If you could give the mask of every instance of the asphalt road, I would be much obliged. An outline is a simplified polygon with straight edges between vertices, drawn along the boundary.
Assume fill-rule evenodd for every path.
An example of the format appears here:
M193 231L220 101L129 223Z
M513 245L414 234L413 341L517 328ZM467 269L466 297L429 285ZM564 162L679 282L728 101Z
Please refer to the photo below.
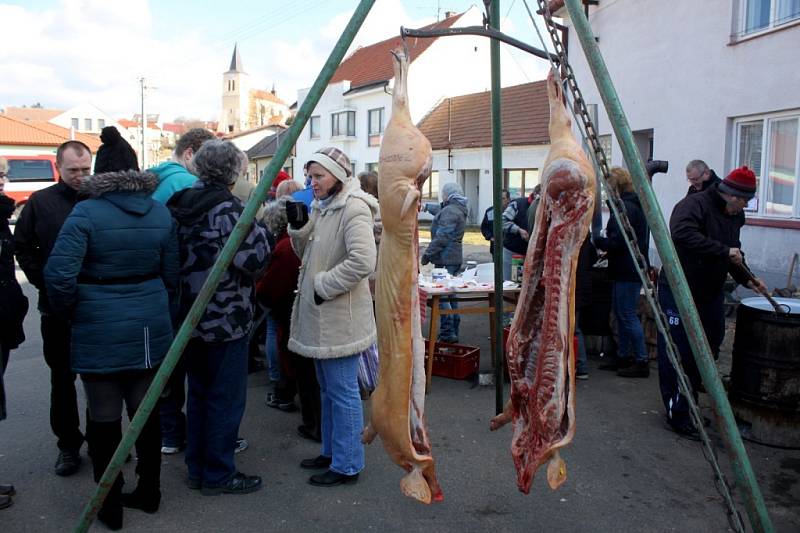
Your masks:
M266 377L263 373L250 375L247 411L240 433L250 441L250 448L236 457L239 469L264 476L264 489L251 495L206 497L185 487L183 455L163 457L161 510L154 515L128 510L125 515L126 531L213 532L242 531L499 531L576 531L607 532L727 531L726 515L699 444L679 438L664 428L655 368L649 379L625 379L596 369L597 360L590 360L591 379L577 384L577 431L573 442L562 454L567 464L568 480L557 492L549 489L540 470L528 496L517 491L510 451L510 428L490 433L487 424L494 411L494 389L436 377L425 405L438 473L445 496L443 503L424 506L401 495L398 484L403 472L389 460L378 441L366 449L366 468L355 485L318 489L307 484L308 472L298 468L299 460L317 455L317 447L295 435L300 416L265 407ZM13 354L5 377L9 400L9 418L0 424L0 482L14 482L18 492L13 507L0 511L0 529L3 533L71 531L94 488L86 455L80 472L71 478L59 478L52 473L57 450L48 423L49 374L41 355L38 314L31 312L26 323L27 342ZM777 532L800 532L800 452L746 444ZM480 346L482 368L489 370L488 327L485 316L467 316L462 319L462 342ZM730 464L716 431L711 428L724 471L732 479ZM133 462L125 466L128 490L133 489ZM700 396L706 416L710 416L707 398ZM25 283L25 292L36 302L31 287ZM485 252L471 250L472 257ZM96 523L92 530L106 529Z

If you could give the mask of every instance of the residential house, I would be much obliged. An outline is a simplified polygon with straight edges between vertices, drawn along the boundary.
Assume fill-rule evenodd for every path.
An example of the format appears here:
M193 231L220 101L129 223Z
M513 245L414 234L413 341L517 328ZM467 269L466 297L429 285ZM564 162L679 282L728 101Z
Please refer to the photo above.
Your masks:
M271 161L286 135L283 131L279 131L265 138L246 151L249 161L249 165L247 174L248 180L255 184L260 180L264 171ZM292 175L293 170L293 149L281 169Z
M741 232L742 246L751 267L773 285L784 286L792 255L800 249L800 91L797 51L800 40L800 2L781 0L677 0L670 2L655 0L602 0L588 7L589 21L643 157L670 161L669 174L656 174L652 183L666 219L675 205L686 193L685 165L692 159L704 159L722 178L734 168L747 164L758 176L758 193L747 210L747 224ZM603 143L609 148L612 164L623 164L620 150L578 40L570 35L569 59L586 102L599 105L598 128ZM567 17L566 8L556 14ZM564 23L572 29L568 17Z
M244 71L238 45L235 45L229 68L223 75L222 109L217 131L226 134L236 133L268 125L285 125L286 120L290 115L289 108L284 101L278 98L274 85L271 91L250 88L249 75Z
M80 141L88 145L94 155L101 144L97 136L74 132L70 130L45 121L28 121L15 119L0 113L0 156L9 155L55 155L58 146L67 141L72 139Z
M164 147L162 136L162 131L156 122L148 122L145 132L146 160L143 165L142 156L142 134L141 115L137 115L138 120L121 119L117 122L120 126L119 129L122 135L136 151L140 167L151 167L169 158L170 149Z
M438 201L438 187L447 182L456 182L462 187L469 202L468 223L477 224L481 222L484 211L493 204L491 92L483 92L449 98L442 101L418 124L419 129L431 142L433 153L432 175L424 186L423 197L429 201ZM512 198L528 195L539 182L539 173L549 149L549 107L545 81L538 81L501 89L503 187L509 190Z
M294 176L302 175L302 165L314 151L326 146L335 146L349 155L356 173L377 167L379 148L383 133L392 111L392 91L394 80L392 50L403 45L399 36L370 45L358 48L339 65L297 142ZM416 124L442 98L485 90L490 87L489 40L483 37L465 35L424 39L408 39L406 43L410 56L408 83L409 102L412 119ZM474 6L460 14L447 13L443 20L425 27L425 29L439 29L482 25L482 12ZM309 88L298 91L298 105L302 105L308 94Z
M107 126L117 126L116 121L110 116L95 106L89 103L84 103L69 109L54 117L48 120L54 124L83 133L91 133L99 135L102 129Z
M225 140L229 140L241 150L246 151L250 149L258 143L274 134L287 130L286 126L279 124L273 124L258 127L230 134L224 136Z

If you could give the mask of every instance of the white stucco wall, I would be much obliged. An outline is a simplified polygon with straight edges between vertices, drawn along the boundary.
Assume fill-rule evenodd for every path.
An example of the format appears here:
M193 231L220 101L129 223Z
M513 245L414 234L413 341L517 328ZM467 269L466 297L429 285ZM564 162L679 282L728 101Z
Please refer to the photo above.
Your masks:
M84 103L70 109L51 119L49 122L65 128L70 129L72 125L72 118L78 118L78 127L75 131L86 133L92 133L99 134L102 128L98 127L98 120L101 119L105 121L104 126L115 126L121 133L123 129L113 118L93 105L88 103ZM92 119L92 129L85 129L85 119Z
M592 8L589 19L632 130L654 129L654 158L670 161L670 173L657 175L652 182L664 215L668 218L674 206L686 193L685 164L692 159L703 159L722 177L735 166L733 119L748 115L800 109L800 72L796 51L800 42L800 26L796 25L733 44L731 40L736 0L676 0L669 2L658 0L620 0L616 2L601 2L600 9ZM753 269L770 273L784 272L783 284L792 252L800 250L800 230L747 226L742 231L743 246ZM598 130L601 135L611 133L611 127L576 35L570 29L570 62L587 103L599 104ZM622 157L615 138L612 150L613 164L621 164Z

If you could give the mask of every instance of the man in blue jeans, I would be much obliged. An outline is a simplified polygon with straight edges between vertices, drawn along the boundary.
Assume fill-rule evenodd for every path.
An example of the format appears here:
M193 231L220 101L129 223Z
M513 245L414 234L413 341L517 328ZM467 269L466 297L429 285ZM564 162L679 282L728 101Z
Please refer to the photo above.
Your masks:
M270 252L271 237L260 222L255 222L235 255L207 306L185 351L188 379L186 464L188 471L188 486L207 495L226 493L240 494L260 490L262 483L260 476L249 476L237 471L234 460L237 433L245 408L247 381L247 347L254 314L254 283L266 267ZM193 161L199 179L192 187L175 193L167 204L177 222L181 261L180 296L181 315L185 316L198 294L217 258L243 211L243 205L230 191L239 175L241 166L241 153L231 142L212 140L203 144Z
M431 224L431 242L423 254L421 260L423 265L433 263L436 268L445 268L451 276L455 275L460 269L463 259L463 237L465 229L467 214L467 201L459 185L453 181L442 185L442 201L441 205L431 204L426 204L424 209L435 216ZM459 335L460 316L455 314L440 316L440 330L437 340L450 343L457 343ZM440 301L440 309L458 309L456 297L442 297Z

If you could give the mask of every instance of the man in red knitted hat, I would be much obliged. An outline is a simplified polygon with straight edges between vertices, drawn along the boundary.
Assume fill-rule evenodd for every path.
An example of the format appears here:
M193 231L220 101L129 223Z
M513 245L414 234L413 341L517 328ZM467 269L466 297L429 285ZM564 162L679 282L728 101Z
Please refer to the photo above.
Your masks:
M670 230L673 241L712 352L716 358L725 333L724 299L723 286L729 273L739 283L759 292L767 290L761 279L752 280L745 269L744 256L740 248L740 229L745 224L744 208L756 192L756 175L745 166L734 170L722 181L711 185L701 192L689 195L676 205L670 219ZM676 374L666 355L665 340L659 336L658 351L659 383L669 425L677 434L697 440L697 431L690 419L687 400L679 393ZM671 335L679 351L683 367L688 377L696 400L701 380L683 324L668 283L662 273L658 285L659 301L668 319Z

